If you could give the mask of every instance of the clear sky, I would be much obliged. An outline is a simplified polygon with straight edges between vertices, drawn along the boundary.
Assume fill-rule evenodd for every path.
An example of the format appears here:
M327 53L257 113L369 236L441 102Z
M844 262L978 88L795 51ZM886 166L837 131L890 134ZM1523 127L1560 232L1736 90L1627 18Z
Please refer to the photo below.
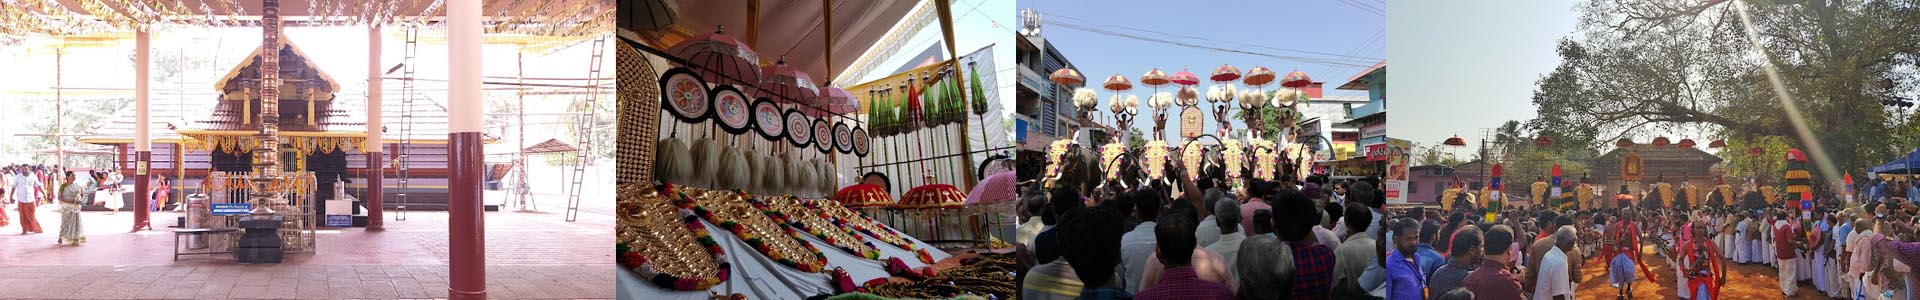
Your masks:
M1388 124L1388 135L1426 146L1435 145L1456 134L1473 144L1479 140L1479 129L1496 127L1508 120L1527 121L1536 115L1530 100L1536 81L1557 66L1560 60L1555 52L1557 40L1572 35L1578 18L1571 0L1519 1L1421 1L1398 0L1390 2L1390 10L1398 12L1387 17L1389 47L1386 51L1393 61L1389 75L1394 81L1389 87L1391 115ZM1461 150L1463 157L1472 151Z
M1244 72L1256 66L1265 66L1282 75L1296 69L1305 72L1316 81L1326 81L1327 95L1365 95L1360 91L1337 91L1332 89L1367 67L1387 58L1385 4L1375 0L1333 1L1210 1L1205 4L1182 2L1036 1L1019 1L1015 10L1035 9L1043 15L1042 35L1087 77L1088 85L1100 92L1100 111L1108 111L1107 100L1113 93L1099 88L1100 82L1117 72L1135 83L1135 88L1127 93L1140 96L1142 113L1132 124L1150 134L1153 122L1146 103L1152 89L1138 83L1139 77L1155 67L1169 74L1188 69L1203 81L1198 87L1203 96L1212 83L1205 78L1221 64L1231 64ZM1199 49L1068 28L1069 25L1089 26L1123 34L1216 48L1306 58L1302 61L1216 50ZM1177 134L1177 120L1170 120L1167 129L1169 136ZM1209 115L1207 132L1213 132L1215 124ZM1357 5L1381 10L1375 13ZM1171 84L1160 91L1172 92ZM1245 128L1236 121L1235 128ZM1277 85L1268 84L1269 91Z

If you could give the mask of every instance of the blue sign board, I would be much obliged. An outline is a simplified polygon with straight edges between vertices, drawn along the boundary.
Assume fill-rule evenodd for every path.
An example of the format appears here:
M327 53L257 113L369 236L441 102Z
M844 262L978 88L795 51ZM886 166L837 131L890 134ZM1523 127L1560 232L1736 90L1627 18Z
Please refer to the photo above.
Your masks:
M327 215L325 219L325 226L332 227L348 227L352 226L352 216L348 215Z
M1800 204L1801 204L1801 209L1805 211L1811 211L1813 208L1813 202L1810 200L1802 200Z
M210 209L212 215L244 215L250 213L252 209L250 203L212 203Z

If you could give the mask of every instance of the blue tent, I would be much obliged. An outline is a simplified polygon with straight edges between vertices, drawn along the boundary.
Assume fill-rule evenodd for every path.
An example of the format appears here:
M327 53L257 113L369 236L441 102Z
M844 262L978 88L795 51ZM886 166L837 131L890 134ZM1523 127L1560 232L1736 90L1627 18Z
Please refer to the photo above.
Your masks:
M1920 148L1916 148L1914 151L1891 162L1869 168L1868 171L1877 174L1920 174Z

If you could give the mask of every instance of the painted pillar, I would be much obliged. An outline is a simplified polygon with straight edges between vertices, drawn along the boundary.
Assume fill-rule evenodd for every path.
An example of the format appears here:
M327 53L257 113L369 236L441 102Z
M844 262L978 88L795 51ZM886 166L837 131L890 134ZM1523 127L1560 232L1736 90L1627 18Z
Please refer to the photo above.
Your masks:
M384 144L382 116L383 80L381 53L382 45L381 26L377 23L370 26L368 35L369 43L367 103L367 138L361 148L366 155L367 172L365 202L369 209L367 230L376 231L384 230L383 214L384 208L383 196L385 159L380 150Z
M483 165L482 138L483 114L485 106L482 88L482 36L481 3L477 1L450 1L447 5L447 16L449 60L448 101L449 117L448 165L450 265L449 299L486 299L484 235L484 218L481 201Z
M150 32L144 29L136 31L135 94L135 120L134 159L135 169L134 180L135 195L133 233L151 228L149 216L150 175L151 171L149 167L151 160L150 115L149 105L150 101Z

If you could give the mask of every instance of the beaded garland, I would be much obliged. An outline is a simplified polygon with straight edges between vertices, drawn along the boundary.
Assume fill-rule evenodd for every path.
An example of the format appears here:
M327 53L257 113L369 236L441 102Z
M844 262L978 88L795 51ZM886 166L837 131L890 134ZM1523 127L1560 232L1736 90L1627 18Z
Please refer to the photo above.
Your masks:
M618 240L616 247L618 264L662 288L685 291L708 289L730 278L730 265L723 250L690 211L673 207L668 199L681 195L671 185L667 185L664 193L642 185L629 185L620 189ZM689 252L696 245L706 252L704 256ZM679 226L672 226L677 221Z
M922 249L909 242L899 233L890 228L878 225L879 222L869 217L854 212L841 206L835 201L807 201L807 207L819 212L822 218L830 220L836 225L844 229L848 228L879 239L883 242L901 249L915 252L918 259L923 262L929 264L933 263L931 255L926 249Z
M806 272L814 273L823 272L826 259L824 254L800 237L798 232L787 226L776 222L742 200L746 194L736 191L705 191L689 195L697 195L683 198L677 205L692 210L701 217L718 224L752 246L757 251L781 264Z
M790 196L781 196L747 200L752 204L777 221L806 232L844 251L864 258L877 260L881 259L879 252L872 243L844 228L835 225L822 215L805 213L805 209L800 203L806 201Z

